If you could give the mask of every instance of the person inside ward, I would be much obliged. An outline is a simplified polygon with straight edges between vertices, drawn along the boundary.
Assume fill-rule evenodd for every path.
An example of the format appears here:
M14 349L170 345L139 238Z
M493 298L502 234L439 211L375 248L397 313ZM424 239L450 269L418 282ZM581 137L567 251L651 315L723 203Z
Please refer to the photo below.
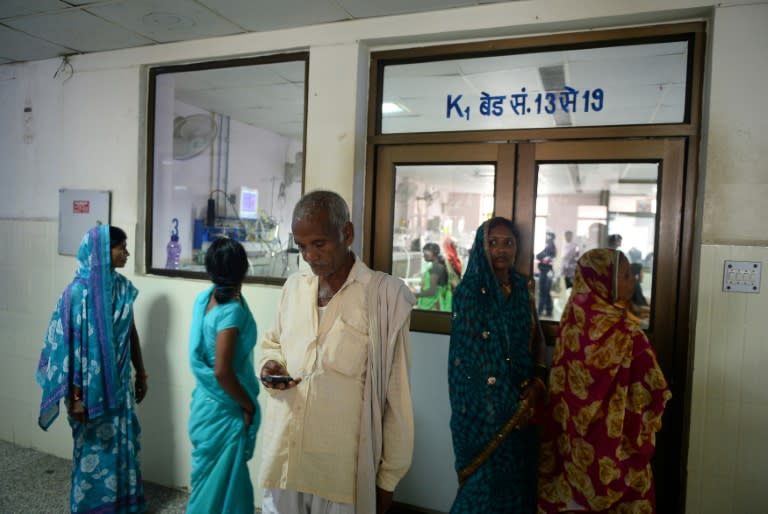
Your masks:
M417 308L425 310L451 311L452 297L452 290L449 281L448 267L444 257L441 254L439 244L431 242L424 245L423 252L424 261L428 263L422 275L421 286L418 292L414 293L417 299Z

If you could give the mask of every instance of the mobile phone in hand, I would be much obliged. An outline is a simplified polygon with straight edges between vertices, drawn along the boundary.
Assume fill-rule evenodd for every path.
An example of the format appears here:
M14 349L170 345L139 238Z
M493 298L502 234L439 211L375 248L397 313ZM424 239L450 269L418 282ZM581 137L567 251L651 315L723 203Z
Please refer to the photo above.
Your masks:
M282 375L262 375L261 378L264 382L272 384L286 384L293 380L292 376Z

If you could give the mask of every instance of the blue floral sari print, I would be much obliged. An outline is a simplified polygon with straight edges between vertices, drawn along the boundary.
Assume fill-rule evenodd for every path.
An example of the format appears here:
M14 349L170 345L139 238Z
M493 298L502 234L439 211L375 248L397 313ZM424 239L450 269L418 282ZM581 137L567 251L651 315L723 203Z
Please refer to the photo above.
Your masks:
M82 400L89 420L85 424L69 418L74 440L71 498L71 511L77 513L106 513L145 512L145 503L138 458L140 428L134 410L134 396L131 386L130 331L133 319L133 304L138 292L131 282L111 268L109 226L101 225L90 230L84 237L78 253L79 268L74 279L61 295L51 319L35 377L43 392L38 423L45 431L58 417L60 400L69 401L70 386L78 386L82 391Z

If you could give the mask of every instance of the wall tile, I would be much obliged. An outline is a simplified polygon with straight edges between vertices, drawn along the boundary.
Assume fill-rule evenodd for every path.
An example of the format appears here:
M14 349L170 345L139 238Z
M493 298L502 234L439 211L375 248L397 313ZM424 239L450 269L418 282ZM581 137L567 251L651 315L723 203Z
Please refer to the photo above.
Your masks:
M740 428L740 408L739 404L713 403L707 411L708 415L705 423L706 429L703 435L703 450L702 469L706 471L707 475L706 479L713 476L730 476L735 472L736 466L735 458L740 443L734 435L738 433Z
M687 474L686 495L686 501L685 512L688 514L701 514L701 509L702 486L701 484L702 480L701 475L697 470L689 469Z
M14 221L5 219L0 220L0 263L6 263L10 261L13 247L10 243L14 228Z
M18 418L23 419L26 423L14 425L13 443L18 445L37 449L44 448L44 452L64 458L71 459L73 450L71 430L67 420L66 412L63 406L59 416L46 432L37 425L39 410L39 399L34 406L23 405L16 401L16 407L19 413Z
M0 296L0 312L9 312L13 307L13 300L16 282L14 280L14 271L12 267L0 265L0 291L4 292Z
M142 446L141 451L142 467L146 479L166 486L179 487L186 485L189 479L186 470L190 469L192 448L187 432L190 398L187 388L168 385L154 388L151 384L146 399L137 408L137 415L142 428L141 442ZM152 415L160 409L166 412L161 416Z
M702 481L702 497L699 505L700 511L687 511L692 514L746 514L733 510L733 504L735 485L735 478L732 476L720 476L704 478Z
M5 356L4 362L8 364L3 374L0 374L0 389L7 391L12 391L12 395L19 403L23 403L31 405L39 405L41 397L42 390L36 383L35 375L39 358L39 353L37 358L32 359L15 356Z
M768 351L768 277L763 276L760 294L722 292L722 277L724 260L759 261L768 266L768 248L719 245L703 245L701 251L695 346L688 467L689 473L686 511L691 514L763 512L768 501L762 497L766 488L757 484L768 472L768 439L764 436L768 430Z
M760 513L766 512L768 504L768 489L766 486L765 475L758 477L750 477L750 479L738 480L735 481L734 490L732 512L737 514Z
M743 402L768 405L768 335L759 323L750 323L747 327L745 334L743 369L740 377ZM759 319L768 313L768 305L762 312L762 316L749 318L752 319ZM768 289L765 294L768 299Z
M757 477L768 477L768 445L759 443L763 441L768 433L768 405L764 404L743 403L741 407L741 418L739 430L734 439L740 442L737 456L736 477L741 480L753 480Z

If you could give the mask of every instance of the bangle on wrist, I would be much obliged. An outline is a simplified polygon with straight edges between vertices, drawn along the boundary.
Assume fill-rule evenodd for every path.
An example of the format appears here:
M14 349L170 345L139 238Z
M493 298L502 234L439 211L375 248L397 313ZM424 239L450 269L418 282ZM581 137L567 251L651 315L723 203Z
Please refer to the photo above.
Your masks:
M532 380L532 382L535 382L540 384L543 388L545 391L547 388L547 386L543 379L537 376L534 376Z
M546 387L546 383L547 385L549 374L549 369L546 365L541 363L536 363L534 370L534 377L537 378L543 382Z
M545 382L539 377L535 376L530 379L527 379L523 381L520 385L520 389L523 390L534 383L539 383L546 391L547 387L547 386Z

